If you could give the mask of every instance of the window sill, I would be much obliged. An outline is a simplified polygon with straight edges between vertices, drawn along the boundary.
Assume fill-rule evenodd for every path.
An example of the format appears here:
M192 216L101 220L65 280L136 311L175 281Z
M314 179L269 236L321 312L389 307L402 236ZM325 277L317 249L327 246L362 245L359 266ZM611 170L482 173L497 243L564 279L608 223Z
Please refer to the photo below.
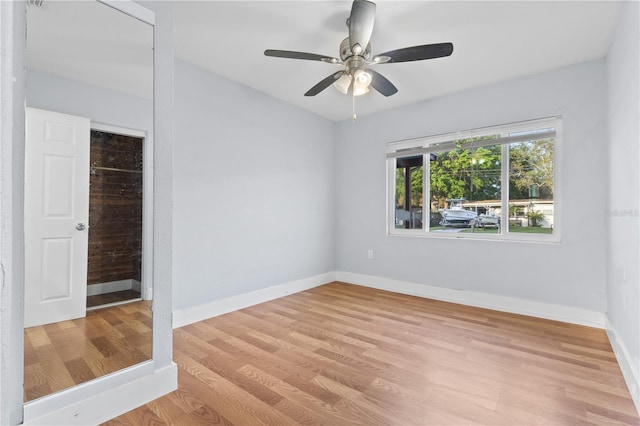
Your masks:
M480 241L503 242L530 243L555 244L563 243L560 235L548 235L542 236L534 234L521 234L517 233L503 234L486 234L462 232L428 232L420 230L403 230L395 229L387 232L387 235L391 237L405 237L435 239L456 240L469 240Z

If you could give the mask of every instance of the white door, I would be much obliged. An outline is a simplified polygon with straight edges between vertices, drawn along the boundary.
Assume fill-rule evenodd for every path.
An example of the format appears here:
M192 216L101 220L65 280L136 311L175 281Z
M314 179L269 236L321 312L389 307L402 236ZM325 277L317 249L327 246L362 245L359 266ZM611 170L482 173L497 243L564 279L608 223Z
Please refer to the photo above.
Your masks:
M89 191L89 155L90 119L31 108L27 108L26 116L25 169L25 308L24 319L26 327L84 317L86 312L88 233Z

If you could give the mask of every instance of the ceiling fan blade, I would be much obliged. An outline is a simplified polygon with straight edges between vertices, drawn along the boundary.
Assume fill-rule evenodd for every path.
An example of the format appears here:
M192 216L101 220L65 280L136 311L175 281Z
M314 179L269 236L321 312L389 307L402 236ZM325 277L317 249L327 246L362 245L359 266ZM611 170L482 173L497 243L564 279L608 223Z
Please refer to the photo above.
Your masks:
M433 44L416 46L389 51L375 56L374 55L373 62L380 63L385 63L404 62L424 60L450 56L453 51L453 43L440 43L438 44Z
M386 97L390 96L398 92L398 89L385 77L379 73L371 69L366 70L372 75L371 86L379 92Z
M331 63L340 63L341 61L336 58L311 53L303 52L280 50L268 49L263 52L265 56L285 58L293 59L310 60L321 61Z
M362 55L367 47L371 37L375 20L376 5L370 1L364 0L354 0L349 20L349 43L353 54Z
M339 79L345 71L339 71L334 73L322 80L306 92L303 96L314 96L326 89L338 79Z

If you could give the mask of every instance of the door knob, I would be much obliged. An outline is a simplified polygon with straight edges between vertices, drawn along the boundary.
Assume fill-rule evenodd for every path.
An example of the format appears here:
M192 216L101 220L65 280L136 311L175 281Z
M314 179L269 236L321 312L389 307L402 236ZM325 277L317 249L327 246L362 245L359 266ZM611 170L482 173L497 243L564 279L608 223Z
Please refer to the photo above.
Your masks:
M81 231L86 229L86 225L81 223L78 223L76 226L76 230Z

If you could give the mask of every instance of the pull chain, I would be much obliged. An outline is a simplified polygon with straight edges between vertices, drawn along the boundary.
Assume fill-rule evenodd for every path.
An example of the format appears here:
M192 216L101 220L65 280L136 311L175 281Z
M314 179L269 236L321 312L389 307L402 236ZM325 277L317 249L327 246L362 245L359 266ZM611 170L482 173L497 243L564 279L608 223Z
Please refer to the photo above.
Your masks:
M356 97L354 94L352 97L352 122L355 122L357 118L356 111Z

